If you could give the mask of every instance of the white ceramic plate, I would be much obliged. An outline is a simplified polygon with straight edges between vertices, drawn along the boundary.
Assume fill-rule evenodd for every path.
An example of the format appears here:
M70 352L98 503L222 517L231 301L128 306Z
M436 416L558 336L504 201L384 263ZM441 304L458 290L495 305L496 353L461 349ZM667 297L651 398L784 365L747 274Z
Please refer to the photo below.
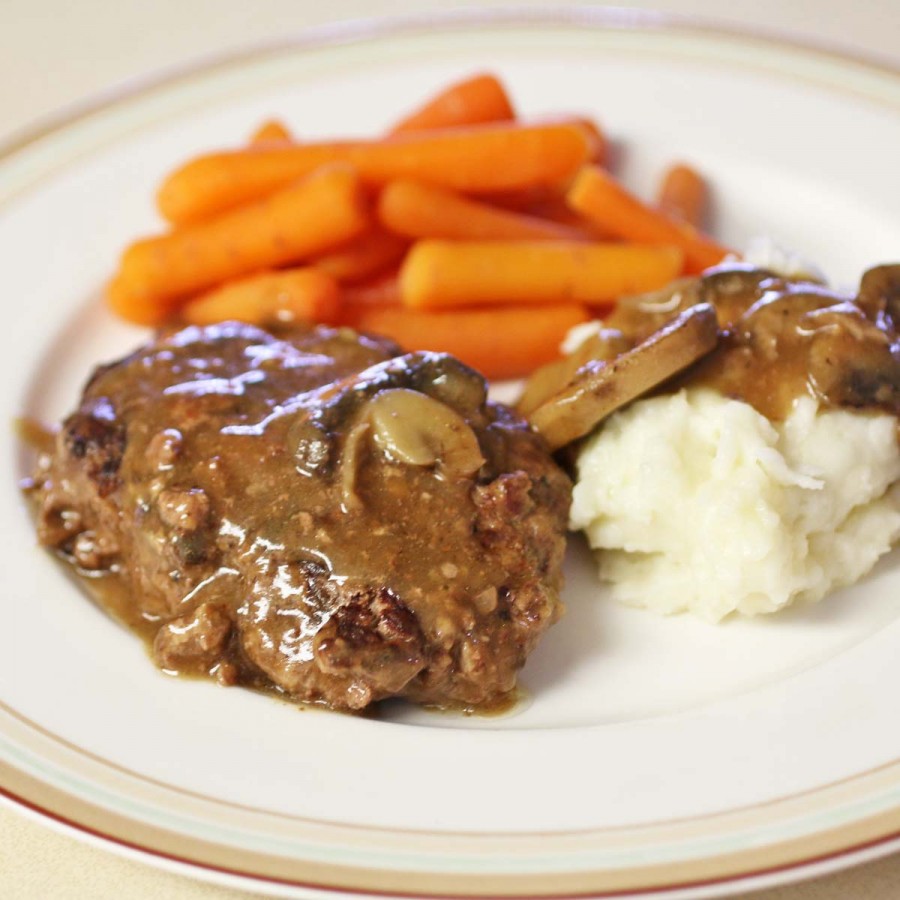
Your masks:
M900 679L900 555L894 553L856 588L769 620L710 626L686 618L664 620L609 604L577 546L570 559L569 616L552 630L522 673L528 699L507 717L477 718L429 714L396 704L376 720L303 710L246 692L167 678L152 667L135 639L87 601L36 544L15 480L27 471L27 455L8 432L2 441L3 624L0 628L0 784L7 796L73 828L162 865L189 865L196 874L290 896L331 896L334 890L415 894L709 896L820 872L893 849L900 831L900 724L894 695ZM159 227L151 202L153 188L173 165L201 149L238 143L262 118L278 113L301 135L372 134L448 79L489 66L506 77L524 114L569 110L593 113L623 146L621 173L635 188L648 192L661 168L676 156L694 161L715 184L720 235L737 245L766 232L821 263L836 282L852 284L866 266L900 256L897 150L900 145L900 75L802 47L620 14L456 17L435 28L413 22L330 31L199 68L102 103L21 143L0 161L0 281L8 322L2 366L4 416L58 417L72 406L90 366L123 353L144 335L111 320L98 296L124 241Z

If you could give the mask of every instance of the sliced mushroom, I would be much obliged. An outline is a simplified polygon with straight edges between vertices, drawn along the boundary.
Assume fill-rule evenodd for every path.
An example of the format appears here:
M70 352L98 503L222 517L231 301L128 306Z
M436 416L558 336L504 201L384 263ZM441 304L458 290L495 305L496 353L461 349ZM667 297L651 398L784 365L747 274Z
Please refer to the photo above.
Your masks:
M593 360L609 361L631 348L631 342L618 330L604 328L591 335L578 346L571 354L547 364L537 370L529 377L522 394L516 405L517 411L526 417L541 405L566 387L581 367Z
M880 265L865 272L861 281L857 304L871 320L886 331L893 333L894 337L900 337L900 264Z
M348 433L344 444L340 472L340 477L342 508L344 512L350 512L358 510L362 507L362 502L356 491L356 480L363 453L362 444L371 427L369 421L362 421L355 424Z
M375 443L393 460L415 466L430 466L439 464L443 473L465 476L473 474L483 465L484 461L475 433L463 417L449 406L425 394L406 388L396 388L382 391L369 402L365 417L371 424Z
M663 328L635 347L609 362L601 360L585 363L564 388L532 412L529 417L530 422L544 437L552 449L557 449L587 434L603 419L622 406L660 384L712 351L718 342L718 328L715 310L710 304L704 303L689 308Z

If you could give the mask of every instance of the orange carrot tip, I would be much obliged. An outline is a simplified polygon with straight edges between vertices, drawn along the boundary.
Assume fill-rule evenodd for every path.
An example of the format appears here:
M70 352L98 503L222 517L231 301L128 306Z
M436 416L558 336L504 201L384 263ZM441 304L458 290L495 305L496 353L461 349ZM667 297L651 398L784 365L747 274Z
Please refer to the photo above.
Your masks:
M120 270L106 286L105 295L110 309L120 317L133 324L154 327L163 324L173 313L178 306L170 299L164 299L148 294L139 279L136 281Z
M271 119L262 123L251 136L250 145L262 145L270 143L289 142L293 139L289 130L285 124L277 119Z
M394 135L428 130L513 120L515 116L512 104L503 85L495 75L486 73L477 75L449 85L395 125L390 133Z
M624 240L653 244L673 245L681 248L685 257L685 271L689 274L696 274L719 263L732 251L683 222L677 221L649 206L632 194L602 169L590 166L583 168L574 181L567 195L567 201L571 208L610 234Z
M661 211L670 217L681 221L697 228L703 225L708 204L708 188L706 180L693 168L684 164L674 164L667 169L663 176L658 195L658 206Z
M605 134L596 121L586 116L572 115L553 115L551 116L541 116L532 122L546 124L570 124L575 125L582 129L587 137L589 149L589 161L596 165L605 166L608 162L610 154L609 142Z

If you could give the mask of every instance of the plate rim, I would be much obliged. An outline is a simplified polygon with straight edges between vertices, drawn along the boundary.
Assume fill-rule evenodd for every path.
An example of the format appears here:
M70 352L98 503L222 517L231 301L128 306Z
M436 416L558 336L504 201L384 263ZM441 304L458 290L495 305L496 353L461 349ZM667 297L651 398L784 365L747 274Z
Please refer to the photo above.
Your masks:
M122 81L60 106L14 130L0 141L0 163L35 143L88 117L128 102L150 92L172 86L181 80L291 50L318 49L350 43L374 40L387 36L405 35L428 29L464 28L475 24L490 25L515 24L574 25L615 30L679 32L743 39L791 50L799 50L842 63L865 67L875 73L900 78L900 64L878 56L784 30L759 26L740 26L714 18L642 8L567 5L554 8L519 6L490 9L464 8L390 16L351 19L305 27L283 38L261 40L226 50L207 53L170 66L164 66Z
M408 36L429 31L450 31L480 26L517 25L577 26L603 30L690 34L712 40L717 36L758 43L783 52L798 51L819 55L834 64L861 66L889 79L900 79L900 67L880 59L775 30L732 26L714 20L686 15L620 8L567 6L552 10L517 7L490 10L462 9L371 19L358 19L301 29L289 37L263 41L208 55L125 82L63 107L0 141L0 165L13 156L91 116L115 110L157 90L176 88L184 79L214 75L217 70L237 67L290 51L318 50ZM872 839L787 863L701 880L661 886L565 891L565 896L680 896L680 891L702 889L705 897L759 886L810 877L821 867L838 868L894 851L900 840L900 806L896 807L891 828ZM117 835L92 828L16 793L0 782L0 796L83 838L97 840L115 851L133 853L152 862L174 864L208 879L237 878L246 883L339 894L346 891L368 895L430 896L435 898L471 896L470 892L411 894L403 891L306 881L299 878L279 878L218 865L187 856L183 857L129 841ZM515 896L554 897L560 893L542 891ZM350 869L359 868L338 863L335 868ZM780 880L766 881L774 876L783 876Z

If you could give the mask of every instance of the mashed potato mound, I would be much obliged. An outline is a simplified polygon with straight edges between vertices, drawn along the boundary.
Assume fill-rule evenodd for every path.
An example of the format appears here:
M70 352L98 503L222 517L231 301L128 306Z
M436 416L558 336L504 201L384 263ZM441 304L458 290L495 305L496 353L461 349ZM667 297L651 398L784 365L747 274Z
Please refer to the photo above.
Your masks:
M831 590L857 581L900 536L900 451L895 416L819 410L815 399L800 397L785 423L772 423L746 403L728 399L706 388L689 388L676 394L638 401L610 418L579 454L570 527L585 530L591 546L598 549L600 578L611 583L613 596L622 602L668 614L688 610L714 622L735 611L749 615L773 612L793 602L818 600Z

